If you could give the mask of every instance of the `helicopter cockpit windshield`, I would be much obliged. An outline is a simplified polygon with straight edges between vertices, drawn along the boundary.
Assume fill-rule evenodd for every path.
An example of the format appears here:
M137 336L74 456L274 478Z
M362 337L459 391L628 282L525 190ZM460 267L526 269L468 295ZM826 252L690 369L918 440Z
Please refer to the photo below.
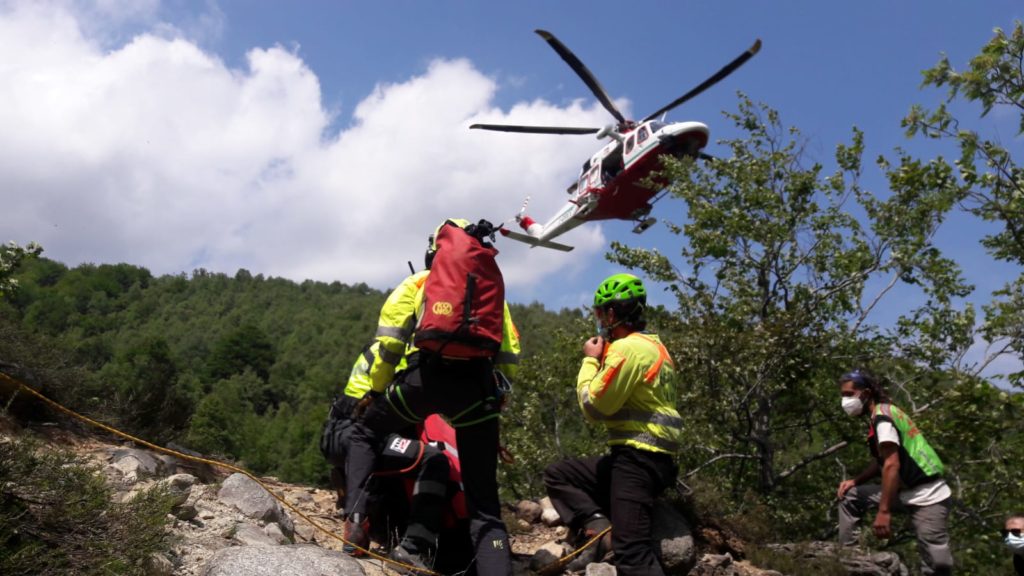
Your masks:
M656 132L665 127L667 124L663 122L657 121L652 121L648 124L652 133Z

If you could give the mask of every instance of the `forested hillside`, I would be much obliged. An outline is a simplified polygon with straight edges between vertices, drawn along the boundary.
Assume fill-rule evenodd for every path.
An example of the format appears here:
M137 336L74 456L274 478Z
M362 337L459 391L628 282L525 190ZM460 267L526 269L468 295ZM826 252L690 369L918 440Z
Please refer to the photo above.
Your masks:
M1 313L5 333L24 332L51 356L59 349L60 364L79 368L75 376L62 379L50 392L82 411L114 420L118 424L155 441L174 441L203 452L239 459L258 472L297 481L323 482L326 471L316 443L331 400L344 384L358 352L374 335L379 311L386 294L368 287L266 278L240 269L233 277L199 270L190 275L154 277L144 268L127 265L86 265L70 268L42 257L26 261L16 277L20 288L6 300ZM560 317L536 305L513 308L518 327L529 336L531 350L546 349ZM30 367L39 362L33 349L6 350L0 358ZM15 340L5 338L0 347L9 348Z

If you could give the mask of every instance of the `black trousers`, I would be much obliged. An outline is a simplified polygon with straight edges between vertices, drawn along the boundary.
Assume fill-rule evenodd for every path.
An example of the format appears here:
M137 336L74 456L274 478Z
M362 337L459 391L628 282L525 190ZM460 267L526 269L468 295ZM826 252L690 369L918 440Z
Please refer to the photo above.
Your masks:
M347 461L347 488L345 509L347 513L365 513L363 494L367 480L373 471L380 444L391 433L435 413L446 415L456 428L456 440L460 457L462 479L470 521L470 533L476 552L476 572L481 574L502 576L511 573L511 559L507 531L502 521L496 476L500 409L492 362L488 360L448 360L421 352L417 366L407 371L381 396L377 397L367 409L362 419L353 427L349 457Z
M617 572L624 576L660 576L664 574L657 558L651 534L653 506L656 497L676 480L678 469L672 456L640 450L626 446L613 446L609 454L582 459L568 459L549 465L544 471L544 481L551 501L565 523L574 528L581 528L584 522L597 512L607 515L612 523L612 541Z

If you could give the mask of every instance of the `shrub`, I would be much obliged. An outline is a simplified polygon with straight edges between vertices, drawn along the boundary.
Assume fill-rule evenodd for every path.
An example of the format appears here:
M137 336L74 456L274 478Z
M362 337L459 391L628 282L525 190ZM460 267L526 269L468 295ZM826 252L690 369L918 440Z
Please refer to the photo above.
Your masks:
M30 441L9 441L0 443L0 573L11 575L91 575L96 574L143 575L147 573L144 564L148 556L169 549L171 536L165 526L166 515L171 510L171 502L165 490L155 488L141 492L126 503L111 502L112 492L95 466L68 452L47 450Z

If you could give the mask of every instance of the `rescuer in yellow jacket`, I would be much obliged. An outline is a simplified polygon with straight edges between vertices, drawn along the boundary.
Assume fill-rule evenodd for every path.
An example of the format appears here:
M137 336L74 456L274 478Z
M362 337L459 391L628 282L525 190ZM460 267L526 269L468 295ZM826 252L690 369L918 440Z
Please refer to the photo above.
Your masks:
M398 364L405 358L414 354L416 350L412 343L412 337L416 327L417 313L422 307L423 287L429 274L429 265L433 254L428 250L426 261L428 269L408 276L389 296L381 310L374 344L377 348L369 372L370 387L377 393L383 393L394 378ZM494 359L494 364L507 378L515 378L520 348L519 338L506 303L504 309L503 339L500 350Z
M378 445L390 434L435 413L446 415L456 430L456 440L460 455L462 478L470 520L470 531L476 548L476 573L500 576L511 573L511 559L507 531L502 520L496 475L499 440L499 417L508 378L515 374L519 351L519 338L506 304L504 308L503 339L495 356L468 359L452 358L424 350L416 350L411 344L423 301L423 293L428 271L408 276L391 294L381 310L376 338L379 348L369 373L371 389L368 406L353 428L350 451L346 465L345 538L360 544L366 542L364 525L366 481L373 470ZM434 544L421 535L408 533L390 555L396 560L423 568ZM438 248L432 235L427 243L426 264L429 269ZM404 356L409 365L392 383L396 367ZM447 220L464 229L470 224L464 220Z
M679 447L682 421L677 410L673 360L657 336L642 332L645 328L646 291L641 280L631 274L616 274L606 279L595 292L593 309L603 335L589 339L583 346L584 358L577 379L577 398L584 416L590 421L603 423L608 428L610 453L598 457L565 460L548 466L543 475L549 497L565 523L576 531L578 544L582 544L614 523L609 547L614 550L617 572L624 576L664 574L655 554L651 533L651 521L654 498L675 482L678 470L674 457ZM608 537L583 552L567 566L569 570L583 570L588 563L600 560L609 548Z

